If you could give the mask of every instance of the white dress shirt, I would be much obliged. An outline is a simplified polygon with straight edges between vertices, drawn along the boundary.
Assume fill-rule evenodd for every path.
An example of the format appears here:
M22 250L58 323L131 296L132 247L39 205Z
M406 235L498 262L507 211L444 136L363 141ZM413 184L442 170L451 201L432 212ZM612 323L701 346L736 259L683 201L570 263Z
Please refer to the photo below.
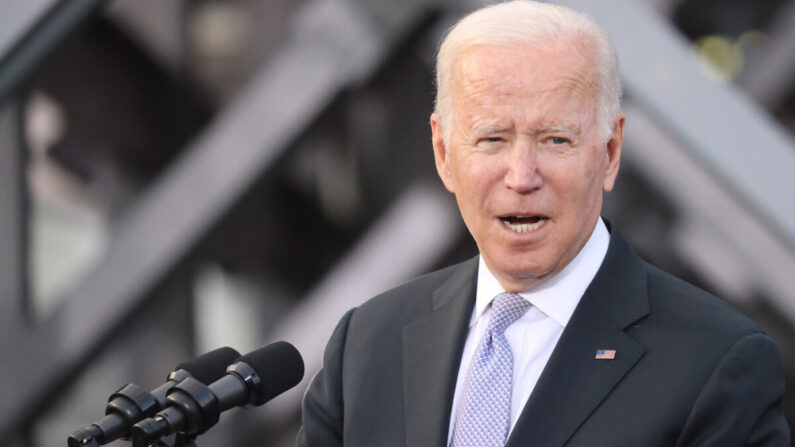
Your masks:
M610 236L606 227L600 217L589 239L574 259L561 271L532 290L519 294L533 305L528 311L505 330L505 336L511 347L513 358L513 376L510 429L512 430L523 408L535 386L561 335L584 292L595 276L606 254ZM492 311L491 302L496 296L505 291L485 264L481 255L479 263L476 298L457 378L448 435L448 444L451 436L457 412L457 407L470 362L487 328Z

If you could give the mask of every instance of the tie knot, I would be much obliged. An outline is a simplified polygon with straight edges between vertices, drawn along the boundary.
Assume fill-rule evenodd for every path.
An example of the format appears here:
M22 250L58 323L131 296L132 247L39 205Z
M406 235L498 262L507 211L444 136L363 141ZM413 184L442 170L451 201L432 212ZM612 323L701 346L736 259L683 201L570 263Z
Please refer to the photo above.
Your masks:
M531 306L529 302L519 295L511 293L502 293L493 299L492 305L493 311L488 329L502 333L509 326L528 311Z

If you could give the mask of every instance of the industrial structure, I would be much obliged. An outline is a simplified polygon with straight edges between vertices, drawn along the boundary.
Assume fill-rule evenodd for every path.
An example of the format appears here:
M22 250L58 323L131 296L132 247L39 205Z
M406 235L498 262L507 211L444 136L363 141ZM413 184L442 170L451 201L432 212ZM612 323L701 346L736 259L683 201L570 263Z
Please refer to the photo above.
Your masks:
M129 381L153 389L181 361L225 344L245 353L274 340L288 340L302 352L308 371L301 385L261 408L232 411L198 445L293 445L299 422L299 401L308 382L319 367L323 348L338 318L349 308L413 276L476 254L476 249L435 172L428 123L434 98L433 67L436 47L447 27L481 0L7 0L0 5L0 350L5 361L0 380L0 440L9 447L63 446L69 433L103 416L107 396ZM606 197L605 213L648 261L726 299L764 327L781 348L788 381L785 411L795 427L795 216L795 1L784 0L558 0L588 14L605 27L618 48L625 88L626 137L617 189Z

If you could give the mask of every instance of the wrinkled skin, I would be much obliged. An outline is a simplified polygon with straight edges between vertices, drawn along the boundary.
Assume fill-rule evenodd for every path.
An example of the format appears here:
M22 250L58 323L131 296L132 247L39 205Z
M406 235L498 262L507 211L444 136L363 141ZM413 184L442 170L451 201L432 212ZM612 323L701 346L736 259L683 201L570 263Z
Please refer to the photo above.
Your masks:
M613 132L609 139L601 136L596 109L596 75L592 72L593 58L581 45L559 42L550 47L477 45L463 50L457 57L453 67L452 114L447 124L435 113L431 118L434 152L437 170L446 188L455 195L463 220L474 238L488 268L508 292L527 291L561 270L573 259L590 237L601 211L603 193L612 189L618 172L625 118L621 114L611 122ZM450 126L449 139L445 142L443 124Z

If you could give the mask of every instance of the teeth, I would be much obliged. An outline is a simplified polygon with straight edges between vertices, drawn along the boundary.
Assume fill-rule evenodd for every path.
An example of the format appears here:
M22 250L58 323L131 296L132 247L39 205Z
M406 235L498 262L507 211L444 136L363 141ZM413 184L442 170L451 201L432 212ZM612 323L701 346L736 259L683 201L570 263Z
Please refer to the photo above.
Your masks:
M543 224L545 219L540 219L536 223L531 223L513 224L506 219L501 219L504 224L510 229L515 232L520 233L524 233L533 231L539 228Z

